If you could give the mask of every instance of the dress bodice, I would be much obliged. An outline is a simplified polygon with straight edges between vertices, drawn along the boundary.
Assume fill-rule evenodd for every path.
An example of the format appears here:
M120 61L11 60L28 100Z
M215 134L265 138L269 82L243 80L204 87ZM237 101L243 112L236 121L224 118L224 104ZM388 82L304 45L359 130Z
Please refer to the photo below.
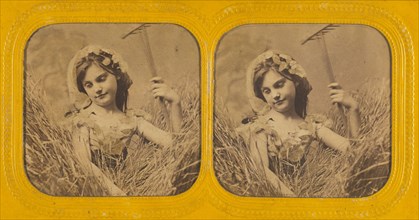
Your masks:
M325 116L319 115L309 115L298 125L298 129L294 131L285 133L278 131L278 127L275 120L267 115L263 116L259 116L255 118L249 123L238 128L239 135L243 137L249 141L253 141L250 137L249 133L258 134L262 133L266 135L267 141L267 148L269 157L273 157L293 163L300 162L306 154L313 141L318 140L317 134L317 130L323 126L330 127L331 122Z
M98 118L95 117L95 112L89 111L82 111L73 115L73 130L77 128L77 132L73 132L73 135L78 135L82 136L86 139L90 149L91 159L93 163L99 167L115 168L119 164L124 161L126 157L131 144L132 144L132 138L136 135L141 136L141 131L139 131L138 126L144 119L143 115L136 112L128 111L126 115L122 118L108 126L99 126Z

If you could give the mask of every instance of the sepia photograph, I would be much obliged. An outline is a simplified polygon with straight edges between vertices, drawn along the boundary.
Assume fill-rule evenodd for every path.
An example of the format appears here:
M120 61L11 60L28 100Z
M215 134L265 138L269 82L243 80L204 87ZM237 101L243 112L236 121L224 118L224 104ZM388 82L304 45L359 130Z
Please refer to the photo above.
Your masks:
M140 23L120 24L107 23L101 24L88 23L84 24L54 24L39 29L31 37L27 43L25 52L24 129L25 168L28 179L40 192L55 196L170 196L185 192L193 185L198 176L200 165L201 124L200 97L200 56L199 47L193 35L183 27L173 24L144 24Z
M352 198L367 197L379 191L386 183L390 173L391 161L391 54L389 46L384 36L374 28L364 25L328 24L249 24L237 27L225 33L218 44L215 55L214 132L213 141L214 167L216 176L220 184L228 191L238 196L259 197L336 198Z

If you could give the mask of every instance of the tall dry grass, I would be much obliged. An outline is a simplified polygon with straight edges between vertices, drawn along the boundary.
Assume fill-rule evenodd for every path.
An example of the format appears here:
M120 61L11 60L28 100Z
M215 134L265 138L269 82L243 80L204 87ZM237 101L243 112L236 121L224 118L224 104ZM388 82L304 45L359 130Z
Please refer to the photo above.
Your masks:
M183 192L190 188L197 178L200 166L200 111L199 90L198 83L178 87L182 100L183 115L184 119L181 132L175 135L174 147L166 148L155 145L140 138L133 139L137 146L130 148L124 168L119 170L106 170L105 174L109 177L129 196L162 196L175 195ZM41 90L27 76L25 96L25 122L24 126L25 160L26 173L31 183L39 190L49 195L62 196L108 196L108 193L97 178L86 175L76 159L71 142L71 133L68 127L63 126L51 117L54 113L51 105L46 103L46 99ZM161 106L151 99L146 105L145 111L152 114L152 123L156 126L167 130L167 125L161 110Z
M222 104L215 105L214 122L214 150L214 167L218 181L225 189L235 194L245 196L280 196L279 192L275 191L273 187L269 185L263 171L258 170L250 158L250 153L245 143L244 142L235 131L236 125L232 119L228 116L229 114Z
M320 143L316 143L311 146L307 155L305 163L294 168L292 172L288 172L286 168L275 163L271 162L270 167L289 188L299 197L365 197L373 194L382 188L387 181L390 170L391 154L390 98L389 83L384 81L380 83L375 82L365 82L365 86L352 95L359 101L362 124L359 137L351 140L352 145L350 150L344 154L332 150ZM235 194L244 196L276 197L281 195L269 185L264 172L253 165L248 148L238 135L235 129L238 125L229 116L228 110L221 104L217 102L214 117L214 164L217 178L225 189ZM347 132L337 107L331 107L327 115L334 122L331 129L345 137Z

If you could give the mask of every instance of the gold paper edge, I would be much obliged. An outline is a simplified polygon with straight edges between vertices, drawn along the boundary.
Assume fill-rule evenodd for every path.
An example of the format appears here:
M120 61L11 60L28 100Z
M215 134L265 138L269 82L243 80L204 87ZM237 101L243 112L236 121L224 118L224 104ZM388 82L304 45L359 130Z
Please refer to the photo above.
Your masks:
M205 16L186 2L179 3L157 2L141 2L141 7L134 3L106 2L106 4L113 5L112 10L96 12L100 14L119 13L124 15L116 17L103 17L83 16L92 13L82 8L103 7L103 3L55 2L39 4L19 17L14 26L9 32L2 52L13 56L2 56L2 92L4 107L2 111L2 173L7 177L1 180L9 187L1 189L10 191L18 201L29 210L49 218L66 217L99 217L109 218L114 217L135 218L135 216L165 218L182 217L199 209L201 203L209 204L229 216L244 218L277 218L281 217L294 218L361 218L376 217L386 213L401 200L409 187L413 170L413 163L418 161L414 156L414 147L417 147L414 123L418 119L408 120L415 116L414 101L417 94L417 85L408 82L415 82L414 56L412 40L409 31L398 17L385 10L367 3L353 2L338 3L334 2L270 2L269 7L255 7L254 2L240 1L228 5L212 17ZM217 43L223 34L237 26L250 23L340 23L368 25L377 29L387 38L392 52L392 126L392 151L393 155L392 168L389 181L378 193L366 198L354 199L286 199L246 198L235 196L225 191L217 182L212 166L212 129L214 56ZM29 183L23 170L23 152L22 144L23 68L22 63L25 45L30 36L34 31L43 26L64 22L154 22L166 22L180 25L190 31L198 41L201 53L201 95L202 121L201 125L202 147L200 176L192 188L184 193L174 197L100 198L60 198L47 196L39 192ZM252 13L276 11L286 12L278 16L262 16L257 18L251 17ZM296 208L297 204L306 207L316 202L316 207L306 208ZM303 11L308 12L297 17L291 16ZM14 84L6 84L11 77ZM342 16L350 12L352 16ZM195 218L202 218L206 216L199 215ZM265 208L256 209L254 205ZM128 203L129 205L114 205ZM332 18L331 13L336 13ZM92 206L92 201L97 203ZM112 205L112 210L108 209Z

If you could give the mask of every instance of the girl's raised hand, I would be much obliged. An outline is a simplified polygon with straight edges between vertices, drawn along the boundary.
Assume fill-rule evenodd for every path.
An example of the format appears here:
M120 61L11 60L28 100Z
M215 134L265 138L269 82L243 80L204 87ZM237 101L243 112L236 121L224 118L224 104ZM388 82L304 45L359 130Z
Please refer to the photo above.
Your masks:
M163 103L164 103L169 113L170 122L172 131L177 132L181 131L182 121L182 111L180 102L180 98L177 92L167 85L165 84L161 77L154 77L149 81L152 83L151 87L151 91L154 97L163 99Z
M178 94L170 87L166 84L164 82L162 78L160 77L154 77L149 81L152 83L151 88L152 95L156 98L158 98L160 97L171 104L177 104L180 102L180 98Z
M350 110L354 110L358 109L358 104L354 98L342 89L342 87L337 83L335 82L328 85L328 88L330 88L330 90L329 92L332 103L336 103L341 104Z

